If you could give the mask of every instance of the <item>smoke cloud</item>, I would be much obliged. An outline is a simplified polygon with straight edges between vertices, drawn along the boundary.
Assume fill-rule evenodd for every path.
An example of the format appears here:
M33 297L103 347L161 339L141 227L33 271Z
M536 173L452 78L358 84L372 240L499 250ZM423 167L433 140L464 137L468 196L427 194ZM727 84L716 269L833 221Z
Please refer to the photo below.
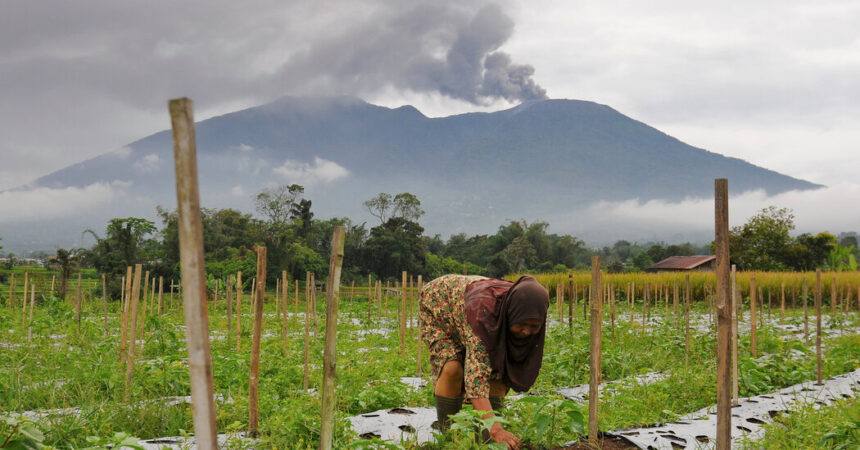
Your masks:
M318 92L371 93L387 87L418 92L436 93L482 106L500 98L511 102L544 99L547 92L533 80L534 68L529 65L514 63L510 55L498 50L513 35L514 23L497 4L489 4L475 10L452 4L421 3L416 6L376 13L373 18L330 38L317 41L304 51L291 57L280 70L281 75L292 83L303 84Z

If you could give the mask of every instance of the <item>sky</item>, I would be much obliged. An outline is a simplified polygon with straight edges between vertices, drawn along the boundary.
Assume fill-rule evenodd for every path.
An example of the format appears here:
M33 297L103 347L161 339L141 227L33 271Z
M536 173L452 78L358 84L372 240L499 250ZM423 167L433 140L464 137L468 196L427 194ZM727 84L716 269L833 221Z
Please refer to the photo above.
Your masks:
M184 95L194 99L197 120L272 101L280 96L353 95L383 106L411 104L429 116L504 109L526 100L548 97L589 100L602 103L692 145L827 186L810 197L809 193L768 198L756 193L737 193L741 213L732 215L735 222L772 203L794 209L799 229L817 227L837 231L859 229L860 215L842 206L860 201L857 175L860 155L860 1L618 1L506 0L491 2L471 0L443 1L365 0L291 1L275 0L223 1L3 0L0 9L0 190L17 187L61 168L110 151L169 126L166 100ZM111 194L101 187L71 192L0 193L0 219L22 213L16 207L26 200L37 217L42 204L74 204L74 196ZM609 217L661 222L650 213L656 205L632 200L615 204L596 204L593 211ZM689 199L688 203L662 204L658 210L675 213L707 199Z

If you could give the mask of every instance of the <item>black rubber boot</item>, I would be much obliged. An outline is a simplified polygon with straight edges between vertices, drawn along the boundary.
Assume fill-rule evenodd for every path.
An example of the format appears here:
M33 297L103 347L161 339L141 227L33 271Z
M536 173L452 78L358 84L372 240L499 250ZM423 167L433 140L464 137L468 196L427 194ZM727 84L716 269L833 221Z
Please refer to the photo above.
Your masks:
M450 416L451 416L457 413L461 410L463 403L463 397L446 397L435 395L438 429L442 432L446 432L450 424Z
M490 396L489 399L491 405L493 410L497 412L500 412L504 409L505 405L505 397L501 396L497 397Z

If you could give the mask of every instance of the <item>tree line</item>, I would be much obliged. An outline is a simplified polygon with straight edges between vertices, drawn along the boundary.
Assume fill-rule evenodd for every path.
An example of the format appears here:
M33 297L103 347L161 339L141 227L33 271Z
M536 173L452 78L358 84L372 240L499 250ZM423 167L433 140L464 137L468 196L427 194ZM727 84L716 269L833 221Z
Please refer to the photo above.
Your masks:
M301 185L293 184L264 189L253 198L257 216L234 209L202 209L203 237L207 273L211 280L224 280L234 272L254 273L256 266L255 244L268 247L267 280L279 279L281 271L287 271L291 279L302 279L308 270L324 280L332 232L335 226L346 227L345 255L342 276L345 282L366 281L368 274L375 279L398 280L402 270L431 279L446 273L465 273L499 277L512 273L587 270L592 255L600 256L608 272L641 271L669 256L711 254L710 245L650 243L635 243L625 240L600 248L589 248L578 237L548 233L549 224L542 221L513 220L499 226L495 234L453 234L446 241L439 235L427 236L419 222L424 213L419 199L411 193L382 193L362 204L380 222L373 226L344 217L317 219ZM730 232L732 262L744 270L813 270L819 267L837 270L856 270L856 236L837 237L829 233L790 235L794 225L792 211L769 206ZM91 248L58 250L54 262L66 276L74 266L95 268L98 272L112 275L112 290L119 291L119 280L129 265L143 263L153 275L179 279L179 243L176 211L157 207L160 226L148 219L132 217L110 219L103 233L86 230L96 241Z

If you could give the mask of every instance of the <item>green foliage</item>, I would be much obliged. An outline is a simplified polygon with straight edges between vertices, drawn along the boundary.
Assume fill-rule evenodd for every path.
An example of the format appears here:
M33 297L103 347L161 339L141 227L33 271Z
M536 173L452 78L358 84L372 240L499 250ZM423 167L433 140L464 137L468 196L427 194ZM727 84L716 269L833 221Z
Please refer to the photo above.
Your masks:
M39 449L47 448L42 443L45 439L44 434L37 423L21 415L14 413L6 416L0 424L0 448L20 450Z
M580 406L570 400L562 398L552 399L534 396L526 396L517 401L521 406L518 416L522 419L518 422L525 424L519 436L523 441L545 448L551 448L563 444L570 435L580 435L585 433L585 419Z
M785 208L777 209L774 205L764 209L749 219L744 225L733 228L730 233L730 252L734 261L745 270L786 270L785 254L791 242L790 231L794 230L794 216L790 209Z
M844 247L838 244L834 244L830 250L827 257L827 262L830 269L839 272L847 269L852 270L857 270L857 265L856 260L853 254L854 246Z
M413 273L424 273L424 266L425 254L421 236L423 229L419 224L399 217L395 217L388 220L382 225L370 229L370 235L365 244L365 260L369 271L383 278L397 278L403 270Z

